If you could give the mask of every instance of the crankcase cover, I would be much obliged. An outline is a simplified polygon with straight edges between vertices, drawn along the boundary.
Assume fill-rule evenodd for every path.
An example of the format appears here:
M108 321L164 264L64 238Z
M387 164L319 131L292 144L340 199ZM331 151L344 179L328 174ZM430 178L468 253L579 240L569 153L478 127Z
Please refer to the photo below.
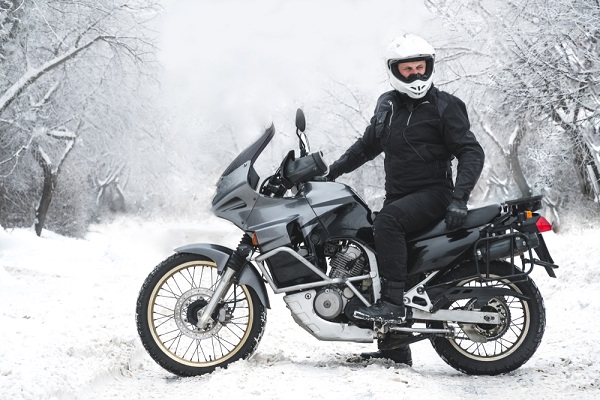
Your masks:
M326 289L319 291L315 298L314 305L315 310L318 315L325 319L331 320L341 314L344 305L343 300L341 295L338 291L331 289Z

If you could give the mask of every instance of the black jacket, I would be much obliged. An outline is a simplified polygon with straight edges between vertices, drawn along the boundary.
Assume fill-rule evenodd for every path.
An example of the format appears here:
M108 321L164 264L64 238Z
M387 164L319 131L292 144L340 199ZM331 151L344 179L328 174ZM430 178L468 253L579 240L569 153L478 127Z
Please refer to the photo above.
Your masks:
M446 186L451 190L454 187L454 197L467 201L481 173L484 161L484 152L471 130L465 104L455 96L432 87L423 98L415 100L394 90L383 94L378 100L374 115L362 138L358 139L341 158L331 165L329 176L334 179L341 174L350 172L383 152L385 156L384 164L386 177L385 188L388 197L403 196L424 187L435 186ZM457 177L455 187L452 181L451 160L453 155L458 159Z

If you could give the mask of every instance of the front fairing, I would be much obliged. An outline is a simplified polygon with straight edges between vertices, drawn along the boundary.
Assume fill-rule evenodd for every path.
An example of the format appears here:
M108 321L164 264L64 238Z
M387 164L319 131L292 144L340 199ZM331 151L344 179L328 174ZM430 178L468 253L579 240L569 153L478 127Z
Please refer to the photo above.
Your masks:
M253 164L274 136L275 131L274 126L271 126L253 143L238 155L234 161L230 164L219 179L216 185L216 191L212 201L212 210L215 215L230 221L242 229L245 229L246 221L257 199L256 189L260 178L254 169Z

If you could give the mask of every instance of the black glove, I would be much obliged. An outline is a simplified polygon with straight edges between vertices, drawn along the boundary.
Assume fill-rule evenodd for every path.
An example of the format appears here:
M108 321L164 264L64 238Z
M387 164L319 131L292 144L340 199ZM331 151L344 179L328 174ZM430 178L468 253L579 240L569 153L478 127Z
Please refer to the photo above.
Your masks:
M335 181L342 173L340 169L341 164L340 159L329 166L329 170L327 175L325 175L326 180L329 181Z
M445 221L448 229L457 229L465 223L467 216L467 206L466 201L459 199L454 198L449 206L448 205Z
M334 181L336 177L337 178L338 174L336 174L335 169L336 163L333 163L328 169L328 174L326 175L322 175L312 178L313 181L322 182Z
M321 182L333 181L331 180L333 179L329 179L328 176L329 175L322 175L320 176L316 176L312 178L312 181Z

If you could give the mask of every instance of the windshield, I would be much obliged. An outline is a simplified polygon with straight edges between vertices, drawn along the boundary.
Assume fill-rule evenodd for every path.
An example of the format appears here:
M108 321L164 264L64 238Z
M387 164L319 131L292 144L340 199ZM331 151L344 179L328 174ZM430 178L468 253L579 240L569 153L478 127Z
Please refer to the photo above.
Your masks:
M235 170L248 161L254 163L255 161L270 141L274 135L275 131L274 125L271 125L258 139L238 155L222 174L222 176L226 176Z

